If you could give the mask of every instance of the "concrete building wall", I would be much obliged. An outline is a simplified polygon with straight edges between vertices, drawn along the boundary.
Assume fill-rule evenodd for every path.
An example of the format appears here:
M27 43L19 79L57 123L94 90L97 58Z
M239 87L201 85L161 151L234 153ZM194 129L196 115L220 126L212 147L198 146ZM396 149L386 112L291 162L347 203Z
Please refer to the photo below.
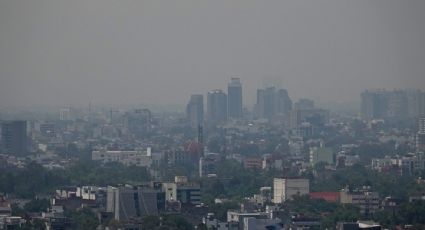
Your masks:
M274 198L273 202L277 204L282 203L286 200L292 199L294 197L292 196L301 195L308 195L309 193L309 180L307 179L285 179L275 178L274 181Z

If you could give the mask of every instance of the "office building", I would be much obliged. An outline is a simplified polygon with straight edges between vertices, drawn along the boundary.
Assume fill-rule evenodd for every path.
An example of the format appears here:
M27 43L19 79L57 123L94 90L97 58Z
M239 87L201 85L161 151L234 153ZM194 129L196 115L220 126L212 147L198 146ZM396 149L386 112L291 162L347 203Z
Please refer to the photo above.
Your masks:
M418 115L421 116L425 116L425 91L420 91L418 94Z
M257 89L257 98L256 109L257 117L260 118L271 120L277 116L287 116L292 108L292 101L289 96L287 90L283 89L278 90L274 87L270 87L263 89Z
M309 193L309 180L307 179L302 179L274 178L273 195L273 202L276 204L280 204L287 200L292 200L293 196L297 196L308 195Z
M286 116L288 116L291 110L292 110L293 104L291 99L286 89L279 89L278 92L278 96L277 100L278 100L277 106L278 106L277 110L278 114L282 114Z
M384 90L367 90L361 93L361 108L362 118L366 120L376 119L380 119L385 118L387 113L388 103L387 92Z
M165 195L165 199L168 201L179 201L183 205L199 205L201 202L201 197L200 184L197 182L189 182L186 176L176 176L174 182L168 183L162 183L162 188Z
M209 125L215 125L220 124L226 122L227 118L227 95L221 90L216 89L218 90L213 90L209 92L208 91L207 102L207 116Z
M326 163L330 165L333 165L335 161L334 158L334 154L331 148L325 147L313 147L311 148L310 149L310 162L313 166L318 163Z
M138 150L130 151L112 151L101 149L103 150L92 151L92 160L103 163L103 164L113 162L117 162L127 166L132 166L130 165L145 167L158 167L160 162L164 157L165 153L152 153L150 147L145 151Z
M204 118L204 110L203 95L195 94L190 96L190 100L186 108L187 118L192 129L198 129L199 126L203 126Z
M366 120L379 119L385 119L396 120L403 119L408 117L415 118L425 113L425 92L418 90L394 90L390 91L382 90L365 90L361 95L361 106L362 118Z
M60 108L59 115L59 119L62 121L69 121L71 118L71 112L69 108L62 108L61 110Z
M425 152L425 116L418 118L418 130L416 138L416 145L417 151Z
M351 191L347 188L342 189L340 192L340 203L345 204L351 204L356 206L360 208L360 213L365 215L366 216L377 211L378 211L380 203L379 200L379 194L376 192L371 192L369 187L366 186L361 189L357 189L353 191Z
M234 119L238 119L242 118L242 86L239 78L231 78L231 82L228 85L228 117Z
M26 154L28 149L27 142L27 121L6 121L2 123L2 146L5 153L12 155L21 156Z
M408 99L405 91L401 90L394 90L388 94L388 97L387 102L388 100L387 117L390 118L396 118L394 119L406 118L408 114Z
M113 187L109 186L107 189L107 194L106 211L113 213L113 218L118 221L140 220L143 216L150 215L158 215L161 211L165 210L165 193L161 191L160 187L152 186L131 186Z
M329 112L328 110L313 108L309 108L311 109L293 109L290 114L289 124L290 128L295 129L300 128L301 124L305 122L307 122L313 126L321 126L329 122Z

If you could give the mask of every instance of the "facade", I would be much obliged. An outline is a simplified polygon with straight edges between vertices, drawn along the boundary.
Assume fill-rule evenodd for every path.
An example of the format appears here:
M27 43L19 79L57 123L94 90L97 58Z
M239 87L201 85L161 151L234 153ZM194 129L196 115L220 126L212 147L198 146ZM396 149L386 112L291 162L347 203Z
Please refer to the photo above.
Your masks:
M292 108L292 101L290 98L286 89L280 89L278 90L274 87L270 87L263 89L257 89L257 98L256 109L257 117L270 120L278 116L288 116L288 115Z
M334 164L334 155L331 148L324 147L320 147L320 148L315 147L310 149L310 163L313 165L318 164L316 163L323 162L332 165Z
M227 95L221 90L213 90L209 92L208 91L207 102L207 114L208 122L210 125L214 125L218 124L223 123L227 120Z
M274 229L276 230L283 229L283 225L281 220L279 218L271 219L260 219L252 217L247 217L249 218L244 218L243 221L244 230L248 230L267 229Z
M21 156L26 154L28 150L27 137L27 121L6 121L2 123L2 145L4 153L12 155Z
M135 187L126 186L124 187L113 187L109 186L107 189L107 207L106 211L113 213L114 220L123 221L136 220L141 218L146 215L158 215L160 211L165 210L165 194L157 188L153 187L143 187L145 186Z
M207 153L207 154L199 159L199 175L200 177L204 177L209 175L212 174L216 174L216 165L220 160L220 155L216 153Z
M425 92L418 90L413 91L411 90L395 90L389 91L383 90L377 89L379 90L365 90L361 95L361 106L362 118L366 120L379 119L402 119L407 117L411 117L411 118L423 115L425 111Z
M300 195L308 195L309 193L309 180L307 179L290 179L278 178L274 178L273 195L273 201L275 204L279 204L284 202L284 201L293 199L293 196Z
M59 115L59 119L62 121L69 121L71 119L71 115L70 115L71 113L69 108L62 108L61 110L60 108Z
M170 183L162 183L162 189L165 194L165 199L168 201L179 201L183 205L198 205L201 203L201 199L200 184L196 182L188 182L187 177L183 176L176 176L174 182Z
M262 169L263 165L263 160L261 158L249 157L251 158L247 158L243 160L244 168L246 169Z
M408 155L403 157L397 161L398 164L402 175L410 175L415 172L419 172L423 170L425 170L425 153L423 152L416 152L418 153Z
M228 117L234 119L238 119L242 118L242 90L242 86L239 78L231 78L231 82L228 85Z
M133 151L108 151L106 150L92 151L92 160L102 162L102 163L117 162L121 163L127 166L133 165L146 167L157 166L159 165L161 159L163 159L164 155L163 153L151 153L151 149L149 148L145 151L139 151L141 150Z
M314 126L317 125L321 125L325 124L329 122L329 111L327 110L314 108L310 108L308 109L293 109L290 114L290 126L292 129L296 129L300 128L303 123L307 122Z
M361 213L367 216L368 215L377 211L378 211L380 203L379 200L379 194L376 192L371 192L368 187L364 187L363 189L360 189L352 191L346 188L341 190L340 193L340 203L345 204L352 204L359 207L360 209L360 213Z
M418 130L416 138L416 147L417 151L420 151L425 152L425 116L423 116L418 119Z
M239 228L239 223L235 222L221 222L220 220L216 219L213 213L208 213L206 217L203 217L202 221L203 225L204 223L208 229L225 230L238 230Z
M361 108L362 118L366 120L377 119L385 118L388 105L387 92L384 90L367 90L361 93Z
M200 126L202 126L204 121L204 110L203 95L195 94L196 95L191 95L190 100L186 108L187 118L191 127L191 128L196 129Z

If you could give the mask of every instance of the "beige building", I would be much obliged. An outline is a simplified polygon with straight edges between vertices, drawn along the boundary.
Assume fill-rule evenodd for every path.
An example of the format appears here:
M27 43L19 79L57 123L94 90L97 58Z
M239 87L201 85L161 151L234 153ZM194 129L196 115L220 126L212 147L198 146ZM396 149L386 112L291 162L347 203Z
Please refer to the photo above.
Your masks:
M369 191L370 187L364 187L363 189L353 190L355 191L350 191L346 188L341 190L340 193L340 202L343 204L352 204L359 207L362 214L367 214L376 212L379 208L380 203L379 200L379 195L377 192L373 192Z
M309 180L307 179L292 179L274 178L273 195L273 203L278 204L282 203L287 200L293 199L293 196L298 195L308 195L309 193Z
M145 151L138 150L136 151L108 151L106 150L92 151L92 161L98 161L104 163L114 162L118 162L128 166L132 165L145 167L158 166L160 161L164 155L163 153L151 153L151 149L149 148Z

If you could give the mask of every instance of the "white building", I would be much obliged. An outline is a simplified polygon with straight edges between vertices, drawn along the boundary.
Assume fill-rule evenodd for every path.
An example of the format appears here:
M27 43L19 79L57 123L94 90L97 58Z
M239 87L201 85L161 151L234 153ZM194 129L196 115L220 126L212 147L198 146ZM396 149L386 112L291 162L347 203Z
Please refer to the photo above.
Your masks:
M164 153L151 153L151 149L148 147L146 151L135 150L137 151L108 151L106 150L92 151L92 160L103 162L101 163L117 162L121 163L127 166L133 165L147 167L155 166L159 166L160 160L163 159Z
M293 198L293 196L298 195L308 195L309 193L309 180L307 179L292 179L274 178L273 195L273 201L275 204L279 204L284 202L285 201Z

